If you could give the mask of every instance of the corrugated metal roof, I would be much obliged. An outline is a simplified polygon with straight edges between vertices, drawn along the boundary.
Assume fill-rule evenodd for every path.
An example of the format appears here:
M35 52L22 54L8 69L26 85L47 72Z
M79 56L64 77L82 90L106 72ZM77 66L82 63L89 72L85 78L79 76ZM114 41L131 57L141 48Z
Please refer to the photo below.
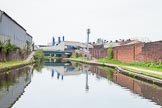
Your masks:
M26 33L26 34L32 38L32 36L30 34Z

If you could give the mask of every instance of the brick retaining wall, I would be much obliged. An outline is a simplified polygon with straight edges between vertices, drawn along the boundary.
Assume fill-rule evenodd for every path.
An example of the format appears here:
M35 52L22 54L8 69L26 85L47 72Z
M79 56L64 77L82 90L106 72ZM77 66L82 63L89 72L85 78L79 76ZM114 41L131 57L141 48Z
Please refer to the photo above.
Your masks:
M152 61L150 62L157 61L162 61L162 41L157 41L159 42L142 43L135 44L131 45L120 46L113 48L113 58L123 62L127 62L140 61Z

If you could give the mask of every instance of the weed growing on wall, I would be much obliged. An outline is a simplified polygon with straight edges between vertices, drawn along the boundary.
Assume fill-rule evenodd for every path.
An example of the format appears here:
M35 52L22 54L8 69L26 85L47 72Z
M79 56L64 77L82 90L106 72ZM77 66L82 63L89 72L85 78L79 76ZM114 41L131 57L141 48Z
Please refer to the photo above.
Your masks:
M113 51L112 47L109 47L107 51L108 55L109 60L110 59L113 59Z

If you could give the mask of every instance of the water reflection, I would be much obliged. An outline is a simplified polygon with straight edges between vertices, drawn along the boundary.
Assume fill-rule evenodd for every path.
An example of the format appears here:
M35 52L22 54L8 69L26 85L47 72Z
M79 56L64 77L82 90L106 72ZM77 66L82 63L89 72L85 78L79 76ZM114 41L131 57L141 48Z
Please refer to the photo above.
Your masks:
M56 60L58 59L54 60L55 62L46 61L44 64L45 65L44 68L48 68L46 69L51 70L51 77L53 77L54 79L56 73L56 75L57 79L62 79L63 81L64 76L77 75L82 74L85 70L82 69L86 69L86 66L76 63L73 63L73 65L70 61L62 60L64 61L60 61L63 59L60 59Z
M150 84L145 82L134 79L120 73L116 72L112 73L108 72L105 72L104 70L97 68L99 67L92 66L90 70L95 73L103 77L111 79L114 83L118 84L123 87L125 87L130 90L134 93L138 94L143 97L147 99L149 99L154 102L162 106L162 88L155 85Z
M25 67L20 69L14 70L13 70L9 72L0 73L0 108L8 108L10 107L17 101L24 91L25 87L31 82L32 70L32 68L30 67Z
M86 70L86 87L85 88L87 92L89 90L88 79L88 72Z
M148 83L131 78L125 75L121 74L117 72L107 72L104 70L98 67L94 66L90 66L90 65L73 62L59 60L53 60L56 62L46 62L45 64L46 68L47 68L51 70L51 77L55 78L54 77L56 73L57 80L58 79L64 80L64 76L76 75L85 74L85 88L86 92L89 91L90 85L89 87L88 80L89 80L87 76L96 74L95 75L98 80L102 79L103 77L106 78L111 81L121 86L131 90L134 93L138 94L143 97L147 99L149 99L156 103L160 105L162 105L162 88L156 86ZM61 63L59 62L61 61Z
M45 68L48 68L46 69L51 70L51 77L54 78L56 77L58 79L64 80L64 76L79 75L85 73L86 77L85 79L86 83L85 86L85 90L87 91L89 90L88 79L88 75L90 67L90 65L78 63L79 62L71 62L67 60L60 59L57 59L53 60L46 60L45 64L44 62Z
M24 87L27 83L27 81L21 89L20 89L23 94L19 100L14 104L13 108L54 108L52 107L61 108L91 108L89 107L96 108L105 108L108 106L114 108L120 108L118 107L127 108L137 108L135 107L144 108L159 108L162 103L162 88L131 78L116 72L114 72L110 69L106 69L101 67L92 66L85 64L78 63L60 59L58 60L47 60L44 64L42 69L38 72L34 70L32 80L30 84L31 76L29 73L29 80L30 85L26 88L24 93ZM14 85L18 85L16 81ZM155 106L155 103L160 104ZM17 79L21 79L21 76ZM13 90L17 92L17 89ZM154 102L150 102L150 100L153 101ZM24 83L23 81L20 82ZM14 82L14 80L11 81ZM21 95L16 95L19 96Z

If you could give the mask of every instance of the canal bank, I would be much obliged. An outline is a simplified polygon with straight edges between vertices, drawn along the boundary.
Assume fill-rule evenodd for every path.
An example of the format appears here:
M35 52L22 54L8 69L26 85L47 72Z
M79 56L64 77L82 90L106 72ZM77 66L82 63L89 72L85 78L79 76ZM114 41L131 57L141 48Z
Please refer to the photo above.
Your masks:
M28 56L29 57L24 60L25 61L19 60L11 61L7 62L3 62L3 64L1 61L0 66L0 72L3 72L8 71L14 69L20 68L25 66L28 65L35 63L34 62L34 60L32 60L33 56L34 56L35 52L33 52Z
M21 62L23 63L18 64L20 63L11 65L10 66L6 66L2 68L0 68L0 72L4 72L15 69L23 67L27 65L29 65L33 63L34 62Z
M66 58L66 59L78 62L89 64L93 65L97 65L104 66L116 69L118 72L131 77L141 80L148 82L152 84L159 85L157 86L162 86L162 79L158 77L157 79L156 76L161 76L162 74L162 73L158 72L159 71L154 71L143 69L130 66L129 67L127 66L121 66L116 64L100 63L95 60L86 60L82 59L70 58ZM132 70L134 71L131 71ZM138 71L140 72L137 72Z

